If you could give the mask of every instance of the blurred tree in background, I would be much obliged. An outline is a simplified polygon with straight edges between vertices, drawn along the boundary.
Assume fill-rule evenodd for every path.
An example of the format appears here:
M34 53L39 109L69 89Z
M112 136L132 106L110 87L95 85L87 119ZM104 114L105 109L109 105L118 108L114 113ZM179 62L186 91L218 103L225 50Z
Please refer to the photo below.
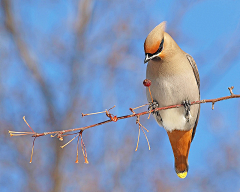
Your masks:
M26 0L1 0L0 19L0 160L0 181L1 191L165 191L223 191L230 190L235 191L240 189L240 151L239 147L240 127L240 100L230 100L217 103L213 112L210 105L203 105L197 132L190 151L189 160L190 169L186 180L180 180L175 174L173 167L174 160L170 144L163 128L159 128L153 118L141 117L141 123L149 129L148 138L151 145L150 152L142 133L138 151L134 152L137 140L138 128L134 118L108 124L90 129L83 133L90 163L86 165L81 155L80 164L75 164L76 150L76 140L63 149L59 147L73 137L66 137L63 142L48 136L36 139L33 159L33 163L29 164L32 142L32 137L9 137L8 130L24 131L29 129L22 119L24 115L33 129L37 132L53 131L86 126L107 119L104 114L81 118L81 113L97 112L116 106L112 111L115 115L129 114L129 107L135 107L146 103L145 89L142 85L145 75L143 44L148 33L163 20L167 20L167 30L184 50L193 56L198 64L201 80L201 99L221 97L229 94L227 87L235 85L234 93L240 93L239 79L240 63L239 53L240 49L239 2L172 0L167 2L142 0L115 1L105 0L98 1L90 0L71 1L41 0L32 1Z

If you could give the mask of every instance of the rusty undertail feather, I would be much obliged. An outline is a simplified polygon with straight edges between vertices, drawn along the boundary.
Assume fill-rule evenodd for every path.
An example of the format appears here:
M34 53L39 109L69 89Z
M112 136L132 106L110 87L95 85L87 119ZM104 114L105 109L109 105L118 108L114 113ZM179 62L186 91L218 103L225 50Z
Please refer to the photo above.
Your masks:
M186 131L175 130L171 132L167 132L169 137L169 138L172 148L175 160L175 170L177 174L182 173L187 173L188 169L188 156L191 142L192 138L192 133L193 129Z

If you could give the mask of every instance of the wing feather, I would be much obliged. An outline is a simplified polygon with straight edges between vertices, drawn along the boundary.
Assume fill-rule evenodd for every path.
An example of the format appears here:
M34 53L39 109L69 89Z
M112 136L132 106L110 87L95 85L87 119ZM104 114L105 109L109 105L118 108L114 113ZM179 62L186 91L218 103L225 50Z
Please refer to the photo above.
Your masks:
M197 66L195 61L191 55L187 54L186 56L193 70L193 72L195 76L199 91L199 98L200 96L200 78ZM196 129L198 123L200 111L200 106L199 104L199 108L197 116L194 127L193 126L192 139L192 141L195 135Z

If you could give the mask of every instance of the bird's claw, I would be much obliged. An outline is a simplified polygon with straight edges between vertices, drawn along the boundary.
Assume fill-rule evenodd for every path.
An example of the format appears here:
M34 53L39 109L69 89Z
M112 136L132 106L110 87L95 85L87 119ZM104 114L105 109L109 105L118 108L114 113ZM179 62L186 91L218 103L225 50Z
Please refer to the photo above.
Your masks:
M183 107L184 105L185 110L186 114L185 112L185 117L188 123L191 115L190 113L190 109L191 103L189 100L184 100L182 103Z
M148 110L151 111L149 110L154 110L159 107L159 105L157 101L153 100L153 102L150 102L149 105ZM160 118L162 122L162 119L160 115L159 111L153 111L152 114L157 116L160 117Z
M153 101L149 103L148 111L149 110L150 110L158 108L159 105L157 101L153 100Z

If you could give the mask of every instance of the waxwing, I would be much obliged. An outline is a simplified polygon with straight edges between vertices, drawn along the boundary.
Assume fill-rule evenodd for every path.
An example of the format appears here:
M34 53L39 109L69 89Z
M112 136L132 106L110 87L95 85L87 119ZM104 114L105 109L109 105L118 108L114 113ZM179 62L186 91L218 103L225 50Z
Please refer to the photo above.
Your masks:
M182 50L168 33L165 32L166 22L162 22L151 31L147 37L144 44L145 58L145 63L148 62L146 74L146 78L151 80L150 90L153 97L150 96L149 89L146 90L147 98L150 103L150 109L178 104L183 104L183 107L164 110L154 112L153 115L158 124L166 130L172 147L175 161L175 170L179 178L184 178L187 176L188 168L188 157L190 146L195 134L200 112L200 105L190 105L190 102L200 100L200 80L197 66L193 58Z

